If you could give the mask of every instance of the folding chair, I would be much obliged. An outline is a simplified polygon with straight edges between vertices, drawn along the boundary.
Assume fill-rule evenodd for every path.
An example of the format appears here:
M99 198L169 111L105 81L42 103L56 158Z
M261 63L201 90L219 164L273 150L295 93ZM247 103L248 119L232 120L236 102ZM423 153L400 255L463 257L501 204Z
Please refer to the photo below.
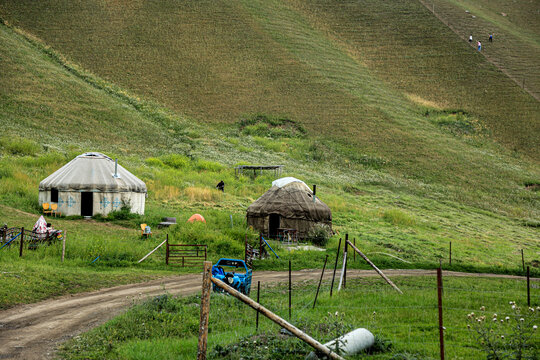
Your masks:
M48 203L44 203L42 204L43 208L43 214L52 214L52 209L51 211L50 204Z
M56 217L57 213L60 217L61 216L61 212L57 211L58 207L58 204L56 203L51 203L50 205L51 209L51 213Z

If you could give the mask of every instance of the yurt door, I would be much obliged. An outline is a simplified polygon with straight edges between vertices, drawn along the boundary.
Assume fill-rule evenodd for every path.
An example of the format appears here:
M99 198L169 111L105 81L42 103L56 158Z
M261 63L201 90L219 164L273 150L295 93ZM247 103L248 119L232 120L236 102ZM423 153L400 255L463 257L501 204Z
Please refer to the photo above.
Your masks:
M277 238L278 229L280 226L280 215L278 214L270 214L269 217L269 237L273 238Z
M81 216L93 216L93 193L91 192L82 192L81 195Z

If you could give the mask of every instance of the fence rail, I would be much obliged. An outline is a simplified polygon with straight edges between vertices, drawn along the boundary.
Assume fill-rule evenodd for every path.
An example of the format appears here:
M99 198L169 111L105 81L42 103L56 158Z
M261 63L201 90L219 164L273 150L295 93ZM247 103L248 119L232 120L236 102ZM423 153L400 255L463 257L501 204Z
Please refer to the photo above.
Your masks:
M24 227L14 227L8 228L3 226L0 230L0 248L9 247L14 244L18 243L20 248L20 256L22 256L24 245L30 250L35 249L40 245L45 244L50 245L54 241L60 239L62 236L62 231L56 230L51 232L41 233L25 230Z
M166 264L177 264L183 266L181 267L202 265L203 261L207 261L207 245L193 244L170 244L167 240L166 245Z

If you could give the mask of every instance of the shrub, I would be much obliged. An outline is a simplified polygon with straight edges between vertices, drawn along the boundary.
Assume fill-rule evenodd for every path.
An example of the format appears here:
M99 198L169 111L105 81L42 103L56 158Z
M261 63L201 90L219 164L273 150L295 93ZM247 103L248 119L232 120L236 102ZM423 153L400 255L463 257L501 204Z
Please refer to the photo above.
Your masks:
M331 231L328 225L324 224L317 224L311 228L307 236L307 240L315 245L325 247L331 235Z
M127 220L134 219L139 217L139 215L131 212L131 207L129 203L123 202L122 206L121 206L120 210L110 212L107 217L110 220Z
M474 339L479 346L488 354L486 358L495 360L504 359L538 359L540 347L540 343L538 335L538 324L540 307L534 308L526 308L522 310L515 302L509 301L509 313L507 316L488 313L484 306L480 307L480 312L477 316L474 312L467 315L467 327L472 333Z
M189 162L190 162L188 158L184 156L176 154L170 154L161 157L162 162L166 165L177 169L181 169L186 168L189 166Z
M216 162L198 159L197 159L195 163L195 168L198 170L206 170L216 172L220 171L224 167L222 165Z
M306 132L302 125L293 120L286 117L279 117L262 114L256 114L242 119L239 123L240 130L243 134L248 135L264 137L277 138L285 137L288 138L299 138L305 136Z
M145 163L150 166L156 167L160 167L164 166L164 165L163 161L157 158L150 157L145 160Z
M22 138L16 137L2 137L0 140L0 148L4 149L9 153L13 155L29 155L34 156L38 152L39 152L41 148L38 144L33 141Z

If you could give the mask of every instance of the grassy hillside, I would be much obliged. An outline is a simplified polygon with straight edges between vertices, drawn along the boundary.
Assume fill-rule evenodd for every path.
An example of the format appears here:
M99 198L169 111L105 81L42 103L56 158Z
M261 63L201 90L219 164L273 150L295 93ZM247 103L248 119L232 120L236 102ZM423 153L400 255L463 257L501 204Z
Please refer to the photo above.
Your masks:
M475 40L473 46L479 39L483 45L483 50L482 54L499 67L540 101L540 64L537 60L540 56L540 15L538 11L538 4L532 1L525 1L518 3L499 0L461 1L445 1L424 2L431 10L435 5L435 14L461 36L464 41L472 34ZM489 43L489 34L493 34L495 42Z
M255 112L284 114L303 123L314 136L322 134L346 141L361 149L398 162L394 145L402 146L407 158L430 157L430 145L410 129L427 126L416 116L411 117L410 103L400 94L385 89L372 75L381 78L414 99L433 104L442 109L461 109L479 120L495 138L512 150L518 150L538 160L539 153L538 138L540 120L538 103L445 26L417 1L319 2L283 1L205 1L107 2L62 0L36 3L32 1L0 1L0 14L14 24L36 35L77 63L104 78L204 122L236 122L243 114ZM409 163L399 170L412 176Z
M419 1L369 1L365 2L345 1L334 2L320 1L292 1L294 8L310 20L312 26L324 29L354 58L363 63L377 76L409 96L413 101L445 109L461 109L477 117L496 139L512 149L520 150L538 159L538 137L540 122L539 103L523 91L500 70L490 64L462 38L458 37L426 9ZM512 69L519 66L525 66L530 70L531 84L538 81L538 43L529 48L521 45L529 39L530 32L522 33L517 44L510 38L502 38L494 45L485 45L487 55L501 47L512 53L512 58L501 57L502 66ZM538 26L531 18L524 19L524 26ZM438 1L435 9L440 9L447 1ZM456 26L461 31L468 33L464 26ZM480 35L475 31L475 38Z
M520 249L525 249L527 265L538 266L540 195L531 184L539 184L540 172L537 161L502 147L490 138L490 120L479 112L453 108L454 91L476 91L464 82L456 89L434 70L424 87L414 81L400 89L384 72L404 73L402 69L373 65L376 55L374 44L365 44L365 57L359 53L360 42L342 28L331 29L339 15L346 24L348 12L338 6L318 8L316 3L249 2L211 3L168 3L129 3L123 12L111 5L101 8L94 2L0 3L0 15L16 24L25 25L27 32L0 23L0 197L0 222L31 227L39 210L37 194L38 182L82 151L104 151L146 182L149 190L146 216L121 222L122 229L95 234L96 224L74 219L60 220L58 225L71 231L74 251L70 251L64 267L99 272L121 265L131 274L133 263L160 242L140 242L136 229L142 221L155 226L162 216L176 216L182 225L170 233L179 241L196 241L212 245L212 259L221 255L241 256L245 208L270 186L272 176L235 178L232 166L239 163L285 164L285 173L318 185L321 199L331 207L336 235L329 243L328 251L336 250L338 238L348 231L380 267L433 267L445 258L450 240L454 250L453 268L505 272L520 272ZM2 268L15 273L26 267L41 266L53 274L61 249L57 247L37 251L19 260L14 249L1 253ZM321 266L325 253L278 250L284 259L291 257L297 268ZM168 47L161 47L162 24L183 25L190 36ZM487 81L495 87L509 80L473 52L466 61L490 75ZM202 212L209 220L208 228L186 226L183 221L194 212ZM151 272L167 272L159 255L142 267ZM530 96L516 90L507 93L524 100L522 111L532 111ZM287 263L269 259L256 265L260 268L284 269ZM493 105L508 115L512 109L503 96ZM2 300L13 305L12 287L3 287ZM225 194L216 191L213 186L222 179L227 184ZM414 263L410 266L380 253L391 253ZM455 38L454 43L466 54L470 49ZM185 46L195 58L179 57ZM90 266L89 261L103 253L103 261ZM96 47L77 48L90 38ZM430 97L440 91L447 104ZM415 10L431 19L429 13L419 5ZM87 69L114 80L118 85L91 73ZM527 134L533 136L537 122L533 121ZM235 228L226 230L232 213ZM111 50L112 58L103 50L118 41ZM165 36L162 41L177 41L177 36ZM133 61L119 59L134 52ZM413 83L419 90L404 92ZM39 35L52 48L28 32ZM14 276L11 285L22 286ZM398 51L405 52L408 47L402 44ZM124 35L107 39L106 34ZM183 23L173 16L187 17ZM433 19L430 26L441 26ZM164 72L160 78L153 71Z

